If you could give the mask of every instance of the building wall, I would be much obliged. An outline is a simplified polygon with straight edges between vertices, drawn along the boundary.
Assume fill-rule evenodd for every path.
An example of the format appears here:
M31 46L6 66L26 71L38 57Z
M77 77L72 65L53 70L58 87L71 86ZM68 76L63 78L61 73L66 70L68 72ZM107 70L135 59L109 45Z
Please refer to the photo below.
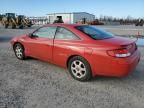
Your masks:
M72 24L77 22L81 20L83 19L81 18L85 18L89 21L91 21L95 19L95 16L91 14L84 12L79 12L77 13L58 13L48 14L48 17L47 15L48 21L49 23L53 23L54 21L57 17L58 16L62 16L62 18L64 22L65 23Z
M81 13L74 13L73 19L74 17L73 23L75 23L83 19L84 18L86 18L87 21L93 21L95 18L95 16L91 14L83 12Z
M28 19L32 21L33 24L43 25L48 23L48 21L47 17L43 16L45 17L28 17Z
M72 17L71 13L67 14L55 14L55 18L56 20L57 16L62 16L62 18L65 24L66 23L71 23L72 21L72 19L73 15Z
M49 22L51 23L55 22L54 21L57 17L58 16L62 16L62 18L65 24L66 23L73 23L73 14L69 13L70 14L64 14L66 13L63 14L59 13L61 14L56 13L58 14L49 14L47 17Z

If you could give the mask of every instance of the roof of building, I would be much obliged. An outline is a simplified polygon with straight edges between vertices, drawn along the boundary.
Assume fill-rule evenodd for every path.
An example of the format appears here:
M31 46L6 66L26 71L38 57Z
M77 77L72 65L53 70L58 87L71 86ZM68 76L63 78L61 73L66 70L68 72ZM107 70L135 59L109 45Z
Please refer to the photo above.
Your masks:
M47 15L61 14L77 14L84 13L89 14L94 16L96 16L87 12L66 12L68 13L64 12L62 13L54 13L46 14Z

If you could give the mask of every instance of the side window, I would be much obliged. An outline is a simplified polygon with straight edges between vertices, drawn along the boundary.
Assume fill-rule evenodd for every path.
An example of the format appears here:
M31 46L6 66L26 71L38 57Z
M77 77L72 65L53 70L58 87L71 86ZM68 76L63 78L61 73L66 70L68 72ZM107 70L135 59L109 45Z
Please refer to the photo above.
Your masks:
M33 35L40 38L44 38L53 39L55 34L56 30L57 27L44 27L42 28L41 28L37 31L33 33Z
M80 40L75 34L68 30L64 28L61 27L60 26L57 30L56 34L55 39L70 40Z

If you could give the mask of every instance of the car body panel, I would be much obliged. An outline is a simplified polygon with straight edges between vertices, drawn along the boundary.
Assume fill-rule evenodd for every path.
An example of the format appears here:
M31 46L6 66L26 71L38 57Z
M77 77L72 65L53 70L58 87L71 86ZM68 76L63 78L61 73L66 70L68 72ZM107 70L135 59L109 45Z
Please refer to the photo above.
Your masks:
M29 55L36 58L44 60L51 61L52 60L52 56L53 44L53 39L38 38L28 38L25 40L25 44L26 50L28 54Z
M72 42L74 41L64 40L55 40L54 42L53 57L53 62L57 64L62 66L66 66L67 60L70 56L74 55L78 55L83 56L83 52L84 48L79 46L80 47L75 47L78 46L79 43L80 45L79 41L76 41Z
M102 53L100 50L99 55L97 51L94 51L92 55L94 55L91 57L96 59L92 61L91 65L92 69L95 73L93 74L98 75L112 76L116 76L119 77L128 75L131 71L132 73L133 68L134 70L135 68L138 63L140 59L140 52L137 50L134 54L129 57L125 58L116 58L114 57L106 56L107 54L102 51ZM102 54L103 52L103 56ZM94 54L95 53L97 54Z

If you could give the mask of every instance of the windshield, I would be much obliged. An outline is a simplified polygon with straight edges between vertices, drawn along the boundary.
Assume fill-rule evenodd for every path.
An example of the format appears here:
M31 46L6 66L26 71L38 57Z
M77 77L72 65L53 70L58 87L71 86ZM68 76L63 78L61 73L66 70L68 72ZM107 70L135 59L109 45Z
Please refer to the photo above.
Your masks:
M103 30L97 29L96 27L92 26L77 26L76 29L77 29L89 36L93 39L97 40L106 39L113 38L114 35L113 34Z

